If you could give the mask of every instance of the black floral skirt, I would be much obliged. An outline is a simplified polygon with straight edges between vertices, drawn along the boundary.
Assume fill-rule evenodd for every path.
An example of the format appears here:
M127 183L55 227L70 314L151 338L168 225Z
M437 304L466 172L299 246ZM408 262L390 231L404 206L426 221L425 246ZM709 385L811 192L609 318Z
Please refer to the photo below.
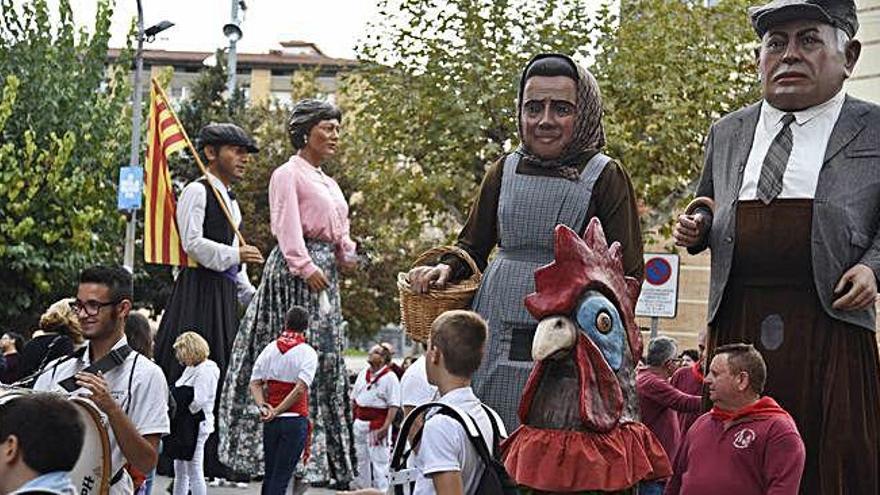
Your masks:
M286 312L293 305L305 306L311 315L307 341L318 353L319 366L310 390L310 417L313 427L311 441L311 458L305 466L300 463L296 473L312 483L349 482L353 477L354 454L349 384L342 352L345 338L338 286L338 273L332 244L316 241L306 241L313 262L322 270L330 283L326 291L330 305L322 313L319 296L311 292L303 279L292 275L280 250L276 245L267 259L260 285L242 321L234 343L220 401L219 416L220 460L236 471L258 475L263 473L262 427L257 409L249 393L249 383L254 361L265 346L276 339L283 327Z

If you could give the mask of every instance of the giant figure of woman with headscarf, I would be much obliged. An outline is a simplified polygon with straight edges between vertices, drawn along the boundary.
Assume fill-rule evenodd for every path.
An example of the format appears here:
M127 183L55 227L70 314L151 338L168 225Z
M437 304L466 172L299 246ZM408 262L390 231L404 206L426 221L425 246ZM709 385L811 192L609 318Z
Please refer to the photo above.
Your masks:
M337 152L341 112L331 104L316 100L303 100L294 105L288 126L289 137L297 153L273 172L269 186L271 230L277 241L266 262L259 288L243 319L233 347L232 356L222 393L220 409L221 439L221 458L238 471L257 473L263 470L263 451L260 420L248 390L253 362L264 347L276 338L284 328L285 314L294 305L305 307L311 315L306 340L318 353L319 367L309 391L309 413L313 428L311 432L310 459L298 474L311 483L344 485L351 481L353 460L349 387L342 353L344 338L339 292L339 269L350 270L356 268L357 256L349 231L348 204L339 186L322 168L322 164Z
M501 415L510 432L518 425L517 408L532 366L531 345L537 323L526 310L523 302L526 295L534 291L534 271L554 260L554 227L564 224L582 234L592 216L600 219L609 243L619 241L623 248L623 263L626 275L642 279L642 242L636 202L630 178L622 166L601 152L605 142L600 94L595 78L566 55L542 54L534 57L526 66L519 86L518 127L521 144L515 151L491 165L484 178L466 224L459 235L457 245L469 253L481 269L486 268L489 255L497 245L497 254L485 271L480 288L473 301L473 309L486 318L490 327L490 337L484 360L474 379L473 386L477 396ZM455 255L448 254L437 265L416 267L408 274L413 289L421 292L470 276L470 268Z

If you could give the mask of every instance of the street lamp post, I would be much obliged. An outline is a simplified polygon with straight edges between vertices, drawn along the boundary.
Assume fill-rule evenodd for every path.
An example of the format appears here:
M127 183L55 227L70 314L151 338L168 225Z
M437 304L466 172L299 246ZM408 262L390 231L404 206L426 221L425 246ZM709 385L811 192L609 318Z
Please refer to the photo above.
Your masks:
M142 2L137 0L137 46L135 58L135 69L133 89L132 116L132 133L130 151L130 157L128 167L136 170L140 169L142 178L142 170L139 165L141 116L142 98L141 83L143 68L143 46L145 39L151 42L155 35L175 25L168 21L163 21L144 30ZM138 194L137 206L126 208L129 214L126 230L123 265L133 273L136 230L137 209L140 203L140 195ZM122 189L123 180L123 171L120 171L120 189Z
M236 46L243 34L240 26L239 13L239 6L242 10L246 10L246 5L244 0L231 0L231 22L223 26L223 33L229 41L228 58L227 62L228 66L227 94L231 102L236 86L237 54Z

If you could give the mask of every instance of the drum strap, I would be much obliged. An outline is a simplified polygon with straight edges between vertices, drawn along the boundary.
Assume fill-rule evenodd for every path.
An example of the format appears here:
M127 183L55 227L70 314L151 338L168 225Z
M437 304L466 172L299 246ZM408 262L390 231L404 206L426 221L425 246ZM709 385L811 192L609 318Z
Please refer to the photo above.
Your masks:
M126 344L121 347L112 350L106 355L83 370L81 371L94 374L105 373L115 368L124 362L127 357L133 350ZM69 392L72 392L80 387L77 385L75 375L58 382L57 384Z

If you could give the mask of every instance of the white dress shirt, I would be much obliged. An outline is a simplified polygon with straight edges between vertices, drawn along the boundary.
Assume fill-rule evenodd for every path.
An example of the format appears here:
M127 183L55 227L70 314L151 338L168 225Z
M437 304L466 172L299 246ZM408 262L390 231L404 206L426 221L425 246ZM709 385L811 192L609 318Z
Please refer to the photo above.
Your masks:
M214 271L223 272L240 263L238 238L234 235L232 245L224 244L205 238L203 232L207 194L213 194L206 186L193 182L185 187L179 198L176 215L182 245L187 254L201 265ZM242 217L238 203L229 198L227 187L216 176L207 173L208 179L220 193L236 226L240 225ZM242 304L248 304L256 291L247 276L246 265L242 264L236 278L238 298Z
M764 160L773 140L783 127L781 120L788 113L792 113L796 119L791 126L793 142L792 151L783 178L783 186L778 198L813 198L830 136L841 111L846 96L843 89L831 99L821 104L797 112L787 112L773 107L765 100L762 105L751 149L744 172L742 185L739 196L739 200L752 200L757 198L757 188Z

